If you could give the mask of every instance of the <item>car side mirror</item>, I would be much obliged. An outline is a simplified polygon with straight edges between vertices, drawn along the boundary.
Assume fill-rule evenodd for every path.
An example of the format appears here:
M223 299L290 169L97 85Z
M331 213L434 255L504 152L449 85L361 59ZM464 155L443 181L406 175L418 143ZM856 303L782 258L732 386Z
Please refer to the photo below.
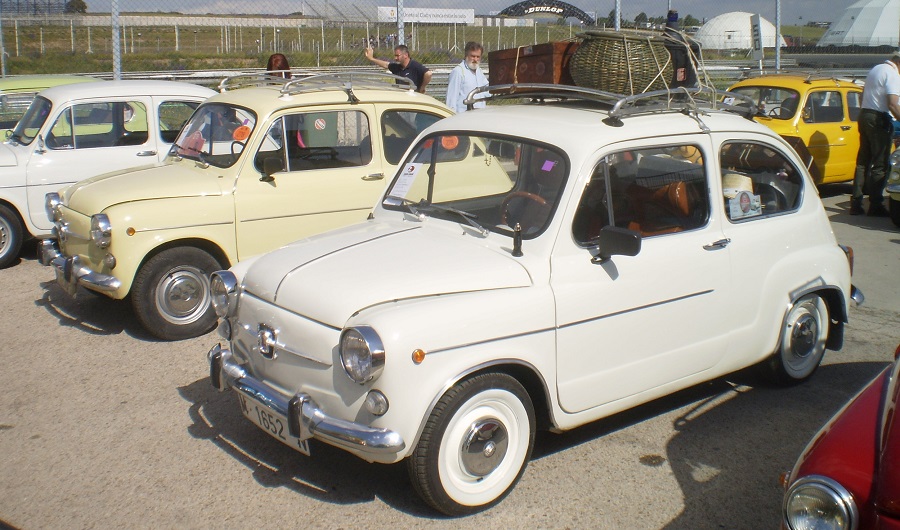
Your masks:
M600 231L598 241L599 253L596 257L592 258L592 262L596 264L601 264L607 262L614 255L635 256L640 252L642 238L640 233L633 230L612 226L605 226Z
M282 159L278 157L266 157L263 162L263 171L264 175L259 180L263 182L270 182L274 181L273 175L284 170L284 163Z

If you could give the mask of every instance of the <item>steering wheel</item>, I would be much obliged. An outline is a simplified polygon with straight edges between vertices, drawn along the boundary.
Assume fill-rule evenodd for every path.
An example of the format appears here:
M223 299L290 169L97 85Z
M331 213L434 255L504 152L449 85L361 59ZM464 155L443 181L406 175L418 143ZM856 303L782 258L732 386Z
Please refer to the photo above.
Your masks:
M510 226L508 222L508 206L511 201L516 198L520 198L527 199L536 203L541 206L546 206L547 202L543 197L533 193L521 191L516 191L507 195L503 200L500 207L501 209L501 222L506 225Z
M778 118L782 117L782 114L785 113L785 114L789 111L785 107L779 106L771 109L768 113L769 116Z
M231 143L230 147L231 153L232 156L236 156L235 149L235 144L239 145L241 148L241 152L245 146L245 142L235 140Z

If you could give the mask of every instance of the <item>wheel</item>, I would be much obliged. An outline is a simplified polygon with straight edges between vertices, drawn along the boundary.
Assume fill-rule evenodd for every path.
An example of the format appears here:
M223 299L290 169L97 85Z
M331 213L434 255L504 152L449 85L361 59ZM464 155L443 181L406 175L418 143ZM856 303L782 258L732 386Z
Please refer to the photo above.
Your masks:
M523 198L534 202L543 207L547 205L546 200L542 197L533 193L521 191L517 191L509 194L504 198L500 206L501 212L501 222L509 226L508 218L509 216L508 207L512 200L518 198Z
M411 480L418 494L432 507L447 515L464 515L482 510L502 500L511 490L523 473L531 455L535 434L535 418L531 399L520 383L508 375L495 373L476 376L449 389L437 403L423 430L419 443L407 462Z
M137 273L132 290L132 304L138 318L145 329L158 338L165 340L178 340L199 336L211 330L216 322L215 314L210 302L209 275L222 267L211 255L204 251L193 247L179 247L162 251L145 263Z
M829 323L828 309L824 300L817 294L809 294L799 299L791 308L787 315L782 329L779 350L770 360L770 370L775 382L782 384L791 384L803 381L810 377L820 364L824 355Z
M24 228L17 214L11 209L4 205L0 205L0 268L4 268L9 266L15 261L19 254L23 241Z
M891 196L889 199L889 205L890 217L895 226L900 227L900 200L895 199Z

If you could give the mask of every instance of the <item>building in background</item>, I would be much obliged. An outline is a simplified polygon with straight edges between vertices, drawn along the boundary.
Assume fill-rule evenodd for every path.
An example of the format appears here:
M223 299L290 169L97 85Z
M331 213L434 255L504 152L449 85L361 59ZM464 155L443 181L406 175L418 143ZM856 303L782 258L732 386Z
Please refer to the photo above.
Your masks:
M861 0L848 7L837 22L833 23L818 42L818 47L829 46L897 46L900 33L900 0Z
M726 50L733 49L741 49L746 50L752 48L751 18L753 14L745 12L731 12L714 17L707 22L694 34L694 38L706 49ZM764 48L775 48L776 36L776 30L772 23L763 18L761 22L761 33ZM779 41L779 46L786 46L783 38Z

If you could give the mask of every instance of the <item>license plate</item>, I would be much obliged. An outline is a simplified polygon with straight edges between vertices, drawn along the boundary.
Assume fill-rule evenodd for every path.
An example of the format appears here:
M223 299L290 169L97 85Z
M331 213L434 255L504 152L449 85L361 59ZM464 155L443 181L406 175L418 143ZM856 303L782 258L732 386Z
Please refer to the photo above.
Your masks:
M264 405L252 397L238 390L237 392L242 412L246 418L273 437L292 448L308 456L310 455L308 440L301 440L289 434L287 418L274 410Z

